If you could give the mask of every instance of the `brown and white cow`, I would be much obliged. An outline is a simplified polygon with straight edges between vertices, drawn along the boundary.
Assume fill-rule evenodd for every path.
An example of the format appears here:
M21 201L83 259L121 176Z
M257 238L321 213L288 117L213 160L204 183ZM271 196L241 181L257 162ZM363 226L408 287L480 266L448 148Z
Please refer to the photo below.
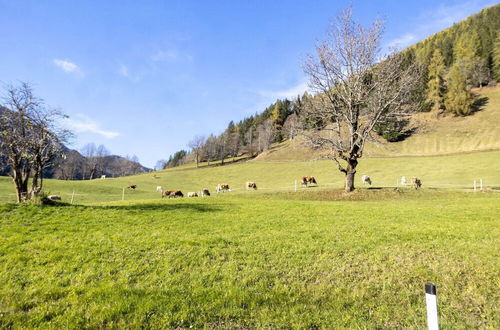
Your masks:
M317 182L314 177L310 176L305 176L303 177L302 178L302 186L307 187L309 183L310 184L314 184L317 185Z
M184 196L182 192L179 190L165 190L163 191L162 192L162 198L165 197L171 198L182 197Z
M411 183L412 181L412 186L416 189L420 188L422 185L422 184L421 180L417 177L413 177Z
M134 190L137 188L137 185L129 185L127 188L127 189Z
M254 189L252 190L257 190L257 186L255 182L246 182L245 186L247 190Z
M231 190L228 184L218 184L216 188L216 192L218 193L227 191L231 191Z
M187 197L198 197L198 193L196 192L188 192L187 195Z
M201 194L201 196L210 196L210 194L209 190L205 188L206 189L202 189Z
M183 193L179 190L174 190L176 191L171 192L169 196L169 198L184 197Z

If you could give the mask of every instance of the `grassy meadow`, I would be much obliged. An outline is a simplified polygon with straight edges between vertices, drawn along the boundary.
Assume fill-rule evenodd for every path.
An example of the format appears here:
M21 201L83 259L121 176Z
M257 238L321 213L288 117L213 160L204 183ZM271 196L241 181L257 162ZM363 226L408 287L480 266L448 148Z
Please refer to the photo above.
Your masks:
M293 328L422 328L426 326L424 284L431 281L437 285L442 328L498 328L500 324L500 260L499 237L500 196L496 193L474 193L427 190L420 191L384 189L380 190L360 190L347 197L342 192L321 190L293 193L226 194L217 198L184 199L70 206L44 206L3 204L0 212L0 328L84 328Z
M45 189L48 193L61 195L64 203L71 201L71 194L75 191L74 203L95 203L121 200L123 187L134 184L139 187L134 191L125 190L125 200L133 200L160 199L160 194L155 190L159 184L166 190L199 191L206 187L214 194L217 183L228 183L235 193L243 193L245 181L255 181L260 191L294 191L294 181L305 175L315 176L320 186L316 188L302 189L298 183L298 190L305 190L341 188L343 184L343 177L332 160L304 161L267 161L251 160L223 166L206 166L196 169L192 165L139 175L113 179L82 181L45 180ZM356 184L361 187L361 175L366 174L370 175L374 187L394 187L402 175L410 179L413 175L421 178L424 188L437 188L472 189L474 180L482 179L485 186L491 188L500 188L500 172L497 167L500 162L500 151L491 151L442 156L368 158L360 159ZM0 202L15 202L14 187L9 177L0 177Z
M500 247L500 193L499 150L441 156L365 158L360 161L357 178L358 191L346 195L341 190L343 178L332 161L272 161L264 157L223 166L203 166L198 169L191 165L136 176L87 181L45 180L45 192L62 195L62 202L51 206L13 205L15 194L10 178L0 176L0 328L326 328L426 328L424 284L431 281L437 285L441 328L500 328ZM213 194L217 183L229 183L234 192L203 198L161 199L156 186L188 192L209 188ZM422 178L423 188L417 191L410 188L393 189L402 175ZM294 182L304 175L314 175L320 187L300 188L294 193ZM483 178L484 191L472 193L472 182ZM373 187L361 187L360 176L371 175ZM258 191L244 191L244 181L256 181ZM121 202L123 187L137 184L136 191L125 190L125 200ZM74 191L74 205L68 204Z

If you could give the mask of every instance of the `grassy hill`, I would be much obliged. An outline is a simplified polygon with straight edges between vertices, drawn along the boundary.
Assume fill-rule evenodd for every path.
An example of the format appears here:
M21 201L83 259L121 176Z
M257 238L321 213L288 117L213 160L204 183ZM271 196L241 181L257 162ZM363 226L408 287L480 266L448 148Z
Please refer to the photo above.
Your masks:
M500 150L500 130L498 126L500 119L500 86L494 87L485 87L473 90L480 102L485 104L479 110L469 117L455 117L450 115L438 118L434 113L420 113L412 116L409 127L416 128L415 133L403 141L389 143L381 138L377 138L377 143L369 143L365 151L365 157L396 157L442 155L466 152L494 150ZM299 138L298 141L288 141L282 144L274 146L271 150L259 156L258 160L268 161L277 160L283 161L288 160L309 160L319 158L323 153L302 146Z

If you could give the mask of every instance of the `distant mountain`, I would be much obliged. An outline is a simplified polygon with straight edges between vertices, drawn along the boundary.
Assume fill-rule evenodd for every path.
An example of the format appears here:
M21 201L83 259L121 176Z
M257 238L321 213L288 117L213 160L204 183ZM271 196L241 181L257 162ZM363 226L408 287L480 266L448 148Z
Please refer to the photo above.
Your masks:
M89 158L85 157L77 151L62 145L63 155L54 161L54 165L44 170L44 177L69 180L79 180L92 178L98 178L105 174L108 177L115 177L145 173L153 170L146 167L139 163L117 155L108 155L101 157L95 157ZM10 169L7 157L0 149L0 175L9 175ZM0 106L0 114L8 110L7 108Z

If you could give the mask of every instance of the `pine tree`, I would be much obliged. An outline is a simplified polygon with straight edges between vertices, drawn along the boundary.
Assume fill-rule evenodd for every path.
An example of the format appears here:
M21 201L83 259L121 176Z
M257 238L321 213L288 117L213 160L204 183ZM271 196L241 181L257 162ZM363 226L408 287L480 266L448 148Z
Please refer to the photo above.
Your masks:
M476 31L469 32L467 31L462 32L453 48L454 54L454 61L456 62L460 60L467 59L473 59L479 56L481 52L481 45L479 37Z
M469 89L467 88L467 84L466 82L467 76L464 70L463 63L460 61L453 65L449 73L447 78L448 84L448 90L445 99L445 106L447 110L457 115L464 116L470 114L472 110L473 96Z
M426 100L431 106L432 111L441 111L444 107L444 82L443 75L445 68L444 60L440 50L439 49L435 49L428 68L427 98Z
M500 30L498 33L497 31L497 35L493 48L493 73L496 80L500 80Z

